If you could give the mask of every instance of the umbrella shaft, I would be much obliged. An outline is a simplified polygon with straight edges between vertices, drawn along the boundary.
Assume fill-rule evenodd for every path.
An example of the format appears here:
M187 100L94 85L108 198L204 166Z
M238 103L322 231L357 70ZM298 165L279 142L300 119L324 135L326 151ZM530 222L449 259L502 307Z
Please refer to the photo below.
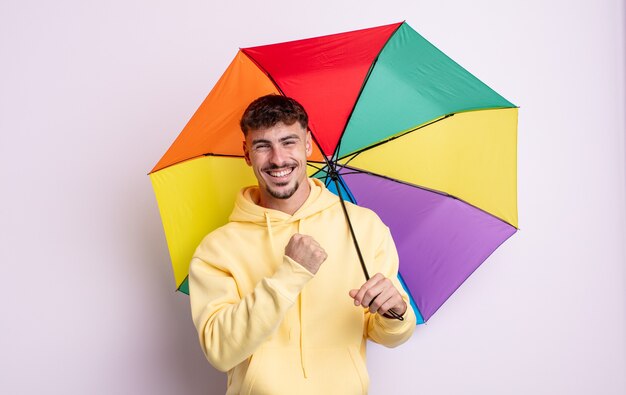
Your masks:
M341 191L338 174L333 165L331 168L329 163L330 170L330 176L334 183L341 203L342 207L350 232L360 262L366 281L370 279L369 273L365 265L364 261L357 239L349 217L345 204Z
M363 257L350 220L340 188L338 179L339 179L338 175L334 167L330 167L330 163L329 166L331 170L330 175L331 178L335 184L340 200L346 220L348 224L349 228L359 259L366 281L370 279L368 271L365 265ZM403 321L403 317L398 314L392 310L388 310L387 314L391 315L394 318ZM378 295L374 297L370 303L374 301Z

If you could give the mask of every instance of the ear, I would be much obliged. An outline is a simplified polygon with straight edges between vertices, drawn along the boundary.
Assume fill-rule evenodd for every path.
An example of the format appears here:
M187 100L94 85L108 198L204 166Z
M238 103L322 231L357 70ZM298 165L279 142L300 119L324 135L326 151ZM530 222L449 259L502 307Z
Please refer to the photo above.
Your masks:
M307 130L305 142L305 148L306 156L307 158L311 156L313 147L312 144L312 138L310 130Z
M244 157L245 161L248 166L251 166L251 162L250 160L248 148L246 142L246 140L244 140L242 145L243 147Z

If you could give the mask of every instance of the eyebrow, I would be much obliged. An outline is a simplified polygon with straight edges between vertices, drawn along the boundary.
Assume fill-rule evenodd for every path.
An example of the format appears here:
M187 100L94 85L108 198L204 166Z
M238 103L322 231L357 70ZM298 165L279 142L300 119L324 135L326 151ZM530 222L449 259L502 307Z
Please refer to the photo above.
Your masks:
M299 136L296 134L293 134L286 136L279 139L279 142L283 142L288 140L295 139L299 140ZM264 143L271 143L271 141L266 139L255 139L252 141L252 145L254 145Z
M286 136L280 139L279 138L279 142L285 142L283 141L294 139L299 140L299 136L296 134L291 134L293 135Z

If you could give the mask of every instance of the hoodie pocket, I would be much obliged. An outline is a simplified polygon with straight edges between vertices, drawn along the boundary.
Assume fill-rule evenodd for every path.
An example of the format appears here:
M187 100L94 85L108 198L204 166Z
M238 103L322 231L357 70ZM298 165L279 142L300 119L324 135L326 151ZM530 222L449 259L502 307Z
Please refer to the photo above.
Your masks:
M240 394L250 395L256 378L259 367L263 363L262 359L264 351L263 348L259 348L251 357L249 365L242 382L241 387Z
M366 366L365 362L361 356L360 352L354 347L348 347L348 350L357 374L361 382L362 388L363 390L363 394L367 394L369 386L369 377Z
M301 363L300 349L295 347L265 347L260 349L253 356L240 388L240 394L247 395L267 394L276 395L315 395L324 394L359 395L366 394L369 383L369 379L365 364L356 348L344 347L322 348L312 348L305 350L307 362L307 377L304 377L304 369Z

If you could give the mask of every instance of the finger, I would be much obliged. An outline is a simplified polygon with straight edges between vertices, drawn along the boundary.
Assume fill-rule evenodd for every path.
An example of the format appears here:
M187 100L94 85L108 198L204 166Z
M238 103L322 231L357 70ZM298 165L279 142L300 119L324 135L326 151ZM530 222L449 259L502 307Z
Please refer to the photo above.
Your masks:
M302 235L302 237L301 241L303 245L307 246L312 250L320 250L325 253L325 251L321 245L313 238L310 236Z
M359 290L357 289L353 289L349 291L349 296L354 299L354 305L357 306L360 304L355 298Z
M401 296L398 296L399 299L398 302L388 301L392 305L389 307L385 306L381 307L381 309L386 308L386 310L383 314L387 317L393 317L393 315L389 313L394 313L398 316L403 317L406 312L408 308L408 307L407 303L403 300Z
M386 289L393 286L390 280L378 273L370 280L376 281L365 293L361 303L364 307L368 307L377 297L381 293Z
M379 273L377 273L365 284L370 283L371 285L366 291L361 303L365 307L369 307L372 303L381 292L392 285L388 278Z
M369 312L374 313L379 312L380 308L385 304L391 299L392 299L395 293L393 289L386 289L382 290L380 294L376 298L376 299L371 302L369 306Z
M324 262L327 258L328 256L324 250L320 248L314 252L315 257L321 262Z
M294 242L297 241L302 238L303 235L298 233L295 233L291 236L290 241L293 240Z
M395 286L391 283L389 290L391 294L389 298L380 307L377 312L382 315L389 317L388 313L392 310L399 316L403 316L407 310L408 306L401 294Z
M307 241L313 246L320 248L322 248L320 244L314 238L310 237L308 237Z
M318 246L317 242L311 237L307 235L299 234L294 234L292 237L293 242L298 246L301 247L311 247Z
M387 288L384 280L379 281L373 285L365 292L363 297L361 301L362 306L369 307L376 298L378 298L381 293Z
M385 276L380 273L376 273L369 279L371 280L375 280L377 282L382 280L386 278Z
M363 304L363 299L367 291L379 281L376 277L372 277L361 286L358 291L356 297L355 295L355 299L358 303L357 304Z

